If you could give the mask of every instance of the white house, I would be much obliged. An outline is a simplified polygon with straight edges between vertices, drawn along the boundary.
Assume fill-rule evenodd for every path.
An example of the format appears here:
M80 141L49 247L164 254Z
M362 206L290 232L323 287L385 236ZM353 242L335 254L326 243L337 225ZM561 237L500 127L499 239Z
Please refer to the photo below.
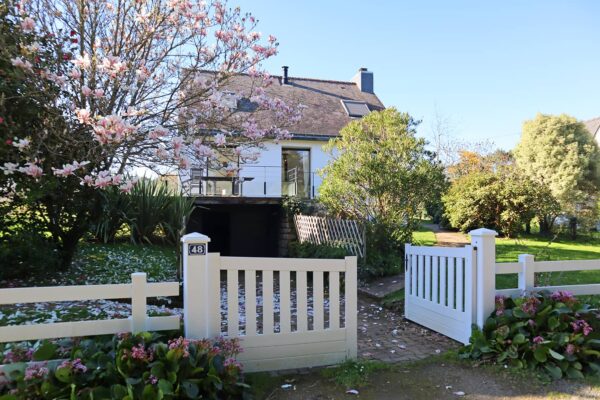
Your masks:
M346 124L374 110L380 110L385 107L375 94L373 73L362 67L351 81L339 81L292 77L288 75L288 67L283 67L283 75L274 77L275 83L268 88L269 96L304 105L303 116L300 122L287 128L292 135L291 140L267 143L256 163L242 165L239 173L236 177L226 176L222 171L194 169L186 173L182 179L184 192L196 198L196 208L187 227L189 231L198 231L211 237L211 251L219 252L223 255L246 256L275 256L285 254L286 245L282 241L282 221L281 202L282 196L296 196L309 199L317 197L321 180L316 171L327 165L330 157L323 149L323 145L338 134Z

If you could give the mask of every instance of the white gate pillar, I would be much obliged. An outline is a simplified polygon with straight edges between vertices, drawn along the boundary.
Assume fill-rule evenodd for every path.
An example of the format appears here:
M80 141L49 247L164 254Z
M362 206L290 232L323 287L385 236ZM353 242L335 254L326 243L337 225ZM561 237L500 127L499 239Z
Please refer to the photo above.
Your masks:
M495 309L495 285L496 273L495 268L496 258L495 237L498 235L496 231L484 228L480 228L469 232L471 239L472 246L476 248L477 255L476 264L476 312L476 323L479 328L483 328L484 323L488 317Z
M184 334L186 338L197 339L206 338L210 337L209 327L210 303L207 298L209 281L209 269L208 244L211 238L196 232L184 235L181 239L182 244L183 268L184 324Z

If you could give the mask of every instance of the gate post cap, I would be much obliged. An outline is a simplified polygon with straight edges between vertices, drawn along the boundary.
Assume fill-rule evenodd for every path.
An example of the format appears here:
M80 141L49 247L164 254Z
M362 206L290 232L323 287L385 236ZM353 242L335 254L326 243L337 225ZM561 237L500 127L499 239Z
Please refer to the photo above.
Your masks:
M469 235L473 236L494 237L498 235L499 234L495 231L490 229L484 228L479 228L469 232Z
M211 241L211 239L207 236L197 232L193 232L185 235L181 237L181 242L187 243L188 242L203 242L207 243Z

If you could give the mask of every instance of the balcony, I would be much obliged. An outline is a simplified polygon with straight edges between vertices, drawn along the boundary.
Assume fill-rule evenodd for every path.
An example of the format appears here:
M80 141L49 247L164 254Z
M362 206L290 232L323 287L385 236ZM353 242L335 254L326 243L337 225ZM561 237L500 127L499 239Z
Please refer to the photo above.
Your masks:
M304 172L296 168L285 171L280 167L274 166L243 166L238 175L230 176L223 172L196 168L192 168L186 177L182 176L182 185L185 195L204 197L234 197L263 198L280 198L284 196L296 196L308 199L314 198L318 193L318 188L321 183L321 177L315 172Z

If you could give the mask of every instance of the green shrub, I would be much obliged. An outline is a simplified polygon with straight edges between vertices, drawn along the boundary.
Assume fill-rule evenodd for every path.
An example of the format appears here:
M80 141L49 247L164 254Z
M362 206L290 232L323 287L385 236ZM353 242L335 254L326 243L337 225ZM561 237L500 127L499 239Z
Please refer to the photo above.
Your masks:
M121 192L119 188L112 186L101 191L102 201L102 212L98 220L93 223L91 231L96 238L104 243L114 242L117 233L122 229L123 225L129 222L128 212L132 209L132 200L130 196Z
M163 231L168 242L172 244L178 244L182 235L185 231L186 223L194 208L194 203L195 199L191 197L184 197L180 195L171 195L169 203L164 211L164 215L160 224Z
M600 321L595 310L588 305L580 302L568 292L556 292L552 294L542 292L515 299L503 297L496 297L496 309L487 320L482 331L474 330L470 344L461 351L461 355L466 358L482 359L505 364L518 368L529 368L537 371L542 379L548 380L560 378L564 376L571 378L582 378L586 375L600 375Z
M0 279L4 279L21 278L34 272L47 271L53 271L59 268L61 263L61 257L55 243L51 241L42 234L28 230L19 230L11 235L0 237L0 260L2 260L2 266L0 269Z
M347 249L346 249L340 245L335 245L317 244L306 242L291 242L289 248L289 256L293 258L310 258L333 259L341 259L350 254Z
M112 399L194 399L198 398L217 399L237 399L248 395L249 386L244 384L240 365L233 358L241 351L237 341L221 339L215 342L207 340L188 340L181 337L173 337L165 342L163 337L154 333L121 334L107 340L85 340L75 343L67 359L56 362L43 362L52 358L65 357L62 347L57 344L45 342L34 351L12 349L4 353L4 361L16 361L10 367L10 383L0 388L1 400L21 399ZM30 359L42 361L30 364L22 362Z

